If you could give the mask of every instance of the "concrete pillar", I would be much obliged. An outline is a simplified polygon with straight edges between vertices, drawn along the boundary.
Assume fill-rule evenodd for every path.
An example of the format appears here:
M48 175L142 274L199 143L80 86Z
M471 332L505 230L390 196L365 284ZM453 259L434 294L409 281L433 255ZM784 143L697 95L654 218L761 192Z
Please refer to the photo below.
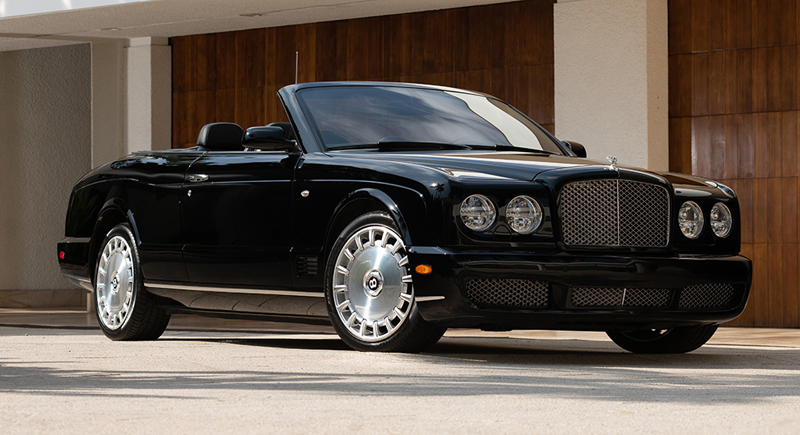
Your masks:
M91 61L92 67L92 168L97 167L114 160L126 154L125 137L126 112L125 108L126 100L126 74L127 70L125 54L125 46L123 40L92 41Z
M0 53L0 157L0 307L9 308L38 307L76 307L85 302L85 292L76 289L61 277L54 244L64 236L64 220L73 184L91 168L91 52L88 44L66 46L4 52Z
M161 150L171 148L171 49L166 38L132 38L125 50L127 59L127 102L126 153L144 150Z
M574 140L585 144L590 158L603 161L607 155L617 155L621 165L641 167L656 170L668 170L668 91L667 0L559 0L554 7L555 77L555 121L558 137L563 140Z

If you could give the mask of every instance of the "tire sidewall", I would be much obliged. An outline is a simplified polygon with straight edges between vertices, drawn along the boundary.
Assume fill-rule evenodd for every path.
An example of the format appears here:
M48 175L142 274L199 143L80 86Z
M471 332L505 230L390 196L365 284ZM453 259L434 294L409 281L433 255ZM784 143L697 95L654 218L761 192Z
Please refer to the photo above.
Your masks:
M111 229L107 234L100 246L95 263L93 279L94 286L93 297L94 308L95 314L98 324L105 335L112 339L122 339L129 338L133 333L130 326L133 318L137 311L137 304L143 283L137 246L132 232L127 224L120 224ZM130 248L133 264L134 278L134 282L131 306L130 310L122 326L114 330L107 328L102 321L98 302L97 279L97 273L102 255L109 241L116 236L124 237Z
M342 231L333 244L328 254L328 258L326 263L324 284L326 304L330 320L335 330L342 340L351 347L359 350L370 351L391 350L395 342L403 342L405 337L409 334L414 324L421 321L416 301L413 302L409 313L403 324L399 326L399 330L384 340L376 342L368 342L360 340L349 332L347 327L343 325L336 310L333 299L333 274L339 254L344 245L354 233L365 227L373 225L384 225L399 234L399 230L391 217L383 212L373 212L362 215L355 219Z
M697 349L706 343L717 330L718 325L714 324L704 324L702 325L673 327L666 331L663 335L649 339L639 339L627 332L621 331L606 333L617 345L633 353L650 354L672 354L687 353Z

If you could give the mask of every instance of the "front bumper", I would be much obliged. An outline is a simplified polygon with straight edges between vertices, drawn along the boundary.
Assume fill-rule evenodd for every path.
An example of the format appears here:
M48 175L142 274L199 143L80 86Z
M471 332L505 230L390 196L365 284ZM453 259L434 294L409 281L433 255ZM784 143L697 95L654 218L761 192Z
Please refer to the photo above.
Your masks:
M427 275L414 274L415 292L422 317L427 321L450 327L475 327L493 330L524 329L628 330L635 329L663 329L675 326L720 323L736 318L744 309L748 298L752 274L751 260L741 256L680 256L664 257L546 255L521 252L452 250L436 247L411 247L409 254L411 268L423 263L432 266L434 273ZM536 306L514 305L520 299L519 288L511 289L503 283L531 282L544 289L543 303ZM491 283L502 303L495 304L478 301L467 289L471 280ZM697 306L685 302L691 292L702 291L706 288L723 289L725 302ZM576 303L576 296L588 290L603 299L611 293L623 295L620 302ZM639 296L658 293L664 297L649 305L625 304L625 293ZM515 295L503 295L508 291L514 291Z

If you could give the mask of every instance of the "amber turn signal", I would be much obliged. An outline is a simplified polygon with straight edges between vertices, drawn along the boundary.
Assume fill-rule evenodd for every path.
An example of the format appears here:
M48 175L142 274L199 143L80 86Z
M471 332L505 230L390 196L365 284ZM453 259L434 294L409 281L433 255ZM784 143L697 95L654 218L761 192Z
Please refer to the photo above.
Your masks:
M416 266L415 271L420 274L425 275L432 273L433 270L431 266L423 264Z

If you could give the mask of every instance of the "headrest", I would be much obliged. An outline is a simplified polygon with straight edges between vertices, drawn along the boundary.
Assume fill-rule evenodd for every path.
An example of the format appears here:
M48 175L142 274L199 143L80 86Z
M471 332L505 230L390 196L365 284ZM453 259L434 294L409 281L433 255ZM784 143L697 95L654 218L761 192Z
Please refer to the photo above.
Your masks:
M242 142L244 131L238 124L220 122L222 123L212 123L204 125L200 131L197 140L197 146L212 151L243 151Z
M291 123L287 122L274 122L267 125L267 126L272 127L279 127L283 130L284 136L287 140L295 140L295 134L293 129Z

